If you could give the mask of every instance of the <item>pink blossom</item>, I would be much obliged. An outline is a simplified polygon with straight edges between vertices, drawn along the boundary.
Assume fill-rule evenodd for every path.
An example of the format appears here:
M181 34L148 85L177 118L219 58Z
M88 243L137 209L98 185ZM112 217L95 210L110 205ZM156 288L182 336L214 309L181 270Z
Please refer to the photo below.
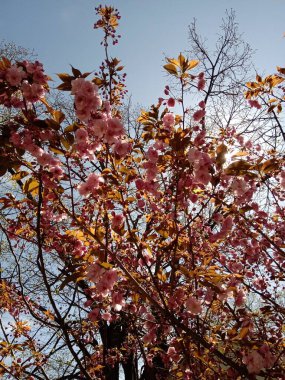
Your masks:
M201 110L197 110L193 115L194 122L195 121L200 121L205 115L205 110L203 109L199 109Z
M251 373L258 374L261 370L265 366L264 359L260 354L258 351L255 350L243 357L243 363L246 364L249 373Z
M102 104L101 99L98 94L98 89L96 85L91 82L86 80L83 78L77 78L71 82L72 86L71 92L75 97L75 105L77 117L81 120L87 122L90 117L92 112L96 111Z
M284 191L285 189L285 170L284 170L280 172L280 186Z
M146 174L147 178L148 181L152 181L156 176L158 172L158 169L155 162L148 161L144 163L143 166L146 170Z
M98 282L101 276L105 271L105 269L96 263L90 265L87 272L86 277L88 280L93 282L96 283Z
M85 183L83 183L78 186L78 190L79 192L82 196L86 196L95 191L99 188L100 184L104 183L104 178L101 176L94 173L93 173L89 175Z
M88 317L92 322L96 322L97 321L100 310L98 308L94 308L90 313L89 311Z
M58 179L62 176L63 172L62 168L59 166L52 166L49 170L52 174L54 178Z
M72 87L71 94L76 95L83 95L89 97L91 97L98 92L98 88L96 85L89 81L83 78L77 78L71 82Z
M267 368L271 368L274 364L276 360L276 357L271 353L269 348L267 344L263 344L260 348L260 350L259 350L262 355L264 359L264 367Z
M107 125L108 123L108 129L113 136L122 136L125 132L123 125L119 119L115 118L110 118L112 119L108 119Z
M166 113L163 118L163 125L167 128L173 127L175 123L175 118L173 113Z
M227 232L231 231L233 224L233 220L231 216L230 215L225 218L222 226L222 230Z
M167 355L171 360L176 362L178 361L180 357L178 353L176 351L175 347L170 346L168 349L167 354Z
M112 229L118 229L122 228L123 225L125 220L124 216L121 214L117 214L113 216L112 221L112 225L111 223Z
M143 209L145 207L145 203L141 198L140 201L139 199L137 203L139 208Z
M249 100L248 102L250 106L254 108L261 109L261 106L257 100Z
M48 153L44 152L42 155L37 157L38 161L39 164L43 166L45 166L49 165L53 163L53 157Z
M110 321L112 316L111 313L107 312L103 312L105 313L102 313L102 319L107 320L105 321Z
M191 163L197 161L198 161L201 156L201 153L198 149L194 148L190 148L188 152L188 159Z
M149 161L154 163L157 162L158 158L158 154L157 150L153 147L150 147L147 152L147 157Z
M114 269L109 269L104 273L103 278L104 281L109 284L109 288L112 289L114 284L118 279L118 274L116 270Z
M246 298L246 294L244 290L243 289L239 289L241 290L238 290L236 295L235 298L236 306L239 307L243 306L245 304Z
M87 140L88 136L88 134L86 130L82 128L78 129L77 129L75 133L75 138L77 143L84 142Z
M131 143L127 141L122 141L118 140L115 142L114 151L118 156L123 157L124 157L130 152L131 148Z
M115 311L121 311L122 309L125 305L125 301L123 297L122 293L116 292L114 292L112 296L112 307L113 307Z
M107 124L106 120L102 119L94 119L96 120L92 120L91 124L91 128L95 136L99 137L99 138L103 137L104 134L107 128Z
M186 305L186 309L190 312L195 315L199 314L203 311L202 310L201 302L194 297L195 296L190 296L187 300L185 304Z
M206 185L210 182L211 178L211 176L208 170L208 166L200 166L195 169L194 176L194 180L198 183L205 185Z
M34 144L29 144L27 145L26 146L26 150L32 154L34 156L38 158L42 156L44 153L43 149L38 146Z
M145 182L141 179L137 179L135 182L136 186L138 190L144 190L145 186Z
M175 105L175 99L171 98L169 98L167 102L167 106L170 107L174 107Z
M45 92L45 90L43 86L34 82L32 85L26 82L23 82L21 87L23 92L23 95L27 101L33 103L37 101L42 97L44 96Z
M17 86L21 83L22 79L26 77L26 73L23 71L22 67L18 67L15 65L14 65L7 69L6 74L6 79L9 83L9 84L13 86Z
M198 82L198 83L197 87L199 91L203 90L205 88L206 82L204 79L200 79Z

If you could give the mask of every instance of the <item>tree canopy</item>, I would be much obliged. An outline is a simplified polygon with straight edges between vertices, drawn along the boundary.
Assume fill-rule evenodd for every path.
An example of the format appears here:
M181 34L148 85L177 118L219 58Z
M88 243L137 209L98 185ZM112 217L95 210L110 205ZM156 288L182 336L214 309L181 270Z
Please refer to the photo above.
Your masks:
M2 111L12 110L9 116L1 119L1 146L0 171L3 181L0 197L1 223L1 268L0 377L16 379L97 379L116 380L121 376L127 380L180 379L281 379L284 373L284 268L285 200L284 134L281 117L284 100L285 69L278 67L276 73L244 84L243 109L247 110L247 122L263 123L265 114L274 125L276 142L272 148L259 138L251 139L231 122L216 125L211 113L216 106L208 104L209 95L215 99L221 81L200 62L206 57L188 57L180 53L177 58L168 58L164 67L175 86L167 83L162 97L149 108L141 111L135 129L129 128L122 107L126 93L124 68L119 59L111 57L111 46L119 42L117 30L120 17L118 10L108 6L98 6L95 28L103 31L104 61L95 73L83 73L73 66L70 73L60 73L58 91L72 95L74 119L70 124L63 108L50 104L47 99L50 79L40 61L16 60L1 57L0 66L0 102ZM195 106L187 106L184 96L194 92ZM227 86L222 89L222 98L232 97L232 87Z

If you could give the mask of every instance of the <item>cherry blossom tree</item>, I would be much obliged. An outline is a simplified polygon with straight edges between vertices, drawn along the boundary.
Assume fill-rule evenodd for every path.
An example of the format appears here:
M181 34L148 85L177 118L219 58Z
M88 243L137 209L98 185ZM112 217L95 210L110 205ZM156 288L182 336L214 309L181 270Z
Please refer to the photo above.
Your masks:
M72 67L72 73L57 74L62 81L57 91L65 91L73 96L76 121L68 124L63 110L52 107L47 100L49 78L40 62L19 61L12 63L4 56L0 63L0 102L2 107L19 110L15 117L1 124L1 174L12 173L11 180L16 186L0 197L3 258L1 277L1 312L0 373L3 378L26 379L119 379L120 373L128 380L157 379L281 379L284 372L284 301L281 296L284 289L284 217L285 177L284 158L281 151L264 151L261 146L244 140L229 124L210 135L207 131L207 105L203 96L207 78L198 61L179 55L177 59L169 58L164 68L186 88L197 86L197 105L186 112L185 99L172 97L169 85L161 98L147 111L142 111L138 121L143 132L127 136L120 110L126 91L123 67L118 59L110 56L110 43L117 44L119 39L117 32L120 15L114 7L100 6L96 9L98 19L94 28L103 30L102 46L106 57L94 76ZM251 106L259 108L261 104L253 97L265 94L265 88L260 86L260 91L246 94ZM46 112L38 114L36 106L41 103ZM279 69L279 85L284 80L283 69ZM182 113L174 112L176 105L181 105ZM284 98L272 102L278 108ZM251 83L249 91L257 88Z

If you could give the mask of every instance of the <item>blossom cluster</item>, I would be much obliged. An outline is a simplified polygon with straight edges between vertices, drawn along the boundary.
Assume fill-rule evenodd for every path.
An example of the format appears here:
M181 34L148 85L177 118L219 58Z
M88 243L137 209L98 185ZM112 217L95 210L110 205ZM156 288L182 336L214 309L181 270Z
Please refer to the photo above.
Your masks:
M34 63L26 61L18 62L12 65L8 60L2 61L2 65L0 67L0 89L1 87L0 103L7 107L24 108L24 106L36 102L45 96L48 89L48 78L44 73L43 65L39 61L35 61Z

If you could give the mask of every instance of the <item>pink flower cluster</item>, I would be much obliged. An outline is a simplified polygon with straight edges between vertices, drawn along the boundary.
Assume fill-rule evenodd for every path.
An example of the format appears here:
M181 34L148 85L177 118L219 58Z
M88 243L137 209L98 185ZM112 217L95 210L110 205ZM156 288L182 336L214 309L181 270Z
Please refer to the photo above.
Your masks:
M170 113L166 113L163 117L162 122L163 120L163 125L166 129L170 131L173 126L174 126L175 122L175 118L174 114L169 112Z
M205 75L203 72L199 74L198 77L198 83L197 87L199 91L202 91L205 87L206 82L205 79Z
M98 93L98 89L96 85L91 82L86 80L83 78L78 78L72 81L72 87L71 94L75 95L75 104L76 114L79 119L84 122L88 121L93 113L101 106L102 102L100 97Z
M285 190L285 170L282 170L280 174L280 185L283 190Z
M94 173L91 173L88 177L86 181L87 182L81 183L78 187L79 194L85 197L87 197L91 195L92 194L96 194L97 190L102 183L104 183L104 178L101 176Z
M206 102L202 101L199 103L199 107L202 109L197 110L193 115L193 116L194 121L198 121L197 122L204 118L205 114L206 114L205 109L205 103Z
M111 226L113 230L117 230L122 228L124 224L125 220L124 216L121 214L114 214L112 219Z
M54 180L58 180L63 177L63 172L60 160L56 158L51 154L45 151L39 146L35 144L33 134L31 131L25 130L19 133L17 132L12 133L10 140L11 143L18 148L24 149L32 155L37 160L38 164L45 168L48 172L43 177L43 181L46 186L50 188L55 185Z
M233 225L233 220L231 216L229 214L223 221L222 227L221 227L220 231L212 235L211 234L210 241L212 242L216 242L214 241L220 240L227 236L227 234L231 232Z
M234 194L237 198L236 200L238 204L246 202L248 202L251 200L255 190L255 188L254 184L250 181L245 182L245 179L241 178L234 178L234 179L231 185L231 189L232 189Z
M26 73L23 69L23 67L19 67L16 65L12 65L11 67L6 70L6 72L5 77L8 83L12 86L19 86L24 78L26 78L27 74Z
M261 346L259 350L254 350L249 353L243 357L243 363L246 364L249 373L253 374L257 374L264 368L270 368L273 366L276 359L272 353L270 351L269 347L265 344Z
M201 314L202 310L202 306L200 301L196 298L194 296L190 296L186 301L185 305L187 310L192 314L195 315Z
M261 109L261 107L260 103L256 100L249 100L248 102L250 106L250 107L254 108Z
M210 166L212 163L212 161L210 157L207 153L199 151L197 148L190 148L188 152L188 159L190 163L193 163L193 169L194 180L195 182L200 184L207 185L211 179L211 177L209 171Z
M87 271L86 278L90 281L94 282L96 285L96 292L104 297L108 296L108 295L112 290L114 286L118 279L118 274L116 270L112 268L113 269L106 269L101 266L97 263L91 264ZM118 298L116 299L115 297L114 301L114 305L116 305L117 300L119 305L120 303Z
M0 82L5 83L6 85L5 91L2 92L0 98L0 104L3 104L8 107L20 108L24 107L24 100L29 103L34 103L44 96L47 90L47 85L48 77L44 74L43 65L37 61L33 63L24 61L13 65L4 70L0 70ZM24 99L19 96L21 92Z

